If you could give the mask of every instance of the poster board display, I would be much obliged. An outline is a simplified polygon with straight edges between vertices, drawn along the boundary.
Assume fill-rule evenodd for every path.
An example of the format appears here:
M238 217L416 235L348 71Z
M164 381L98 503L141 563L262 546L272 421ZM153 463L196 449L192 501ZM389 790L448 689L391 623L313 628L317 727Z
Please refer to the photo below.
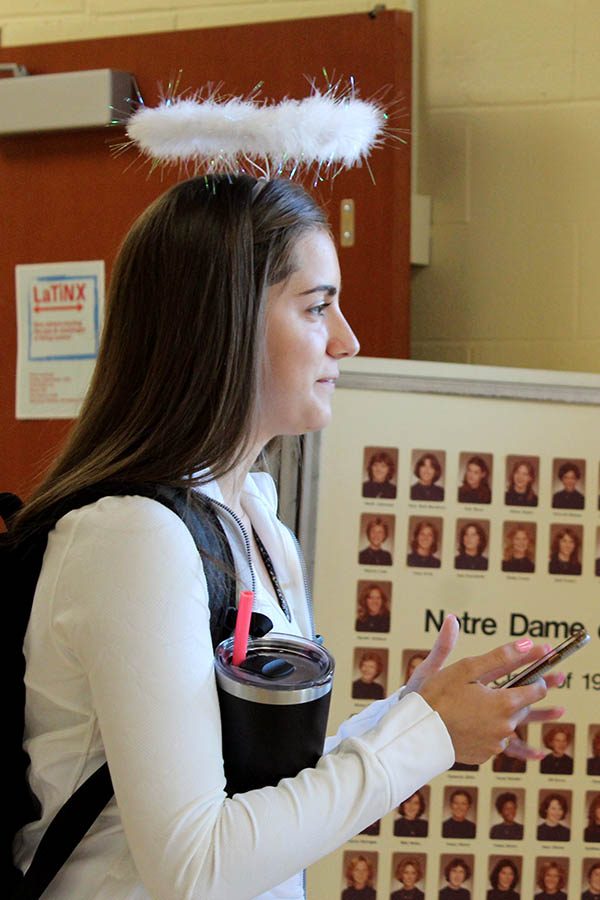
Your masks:
M15 270L17 319L17 362L15 415L17 419L73 418L78 414L91 379L98 352L104 307L104 261L96 261L17 265Z
M299 532L312 571L316 624L337 661L329 731L377 697L394 692L432 645L445 613L454 611L462 626L453 659L486 651L503 642L525 636L554 645L583 623L593 636L589 646L565 662L566 681L551 699L566 708L558 731L548 724L529 724L527 740L545 749L545 760L516 766L501 755L478 767L458 766L432 781L411 799L308 871L308 897L442 898L459 896L468 900L491 897L507 882L523 900L540 896L556 881L571 900L594 887L600 848L600 376L358 358L345 364L335 397L333 421L325 432L307 439ZM358 865L372 892L357 891L352 872Z

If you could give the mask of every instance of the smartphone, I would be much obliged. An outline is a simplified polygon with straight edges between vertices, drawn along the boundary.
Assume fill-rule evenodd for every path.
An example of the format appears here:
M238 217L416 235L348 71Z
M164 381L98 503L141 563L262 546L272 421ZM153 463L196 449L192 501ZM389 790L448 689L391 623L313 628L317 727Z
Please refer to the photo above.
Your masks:
M530 684L559 663L566 657L587 644L590 640L590 636L585 629L578 629L572 633L570 637L552 649L542 657L509 679L501 685L502 689Z

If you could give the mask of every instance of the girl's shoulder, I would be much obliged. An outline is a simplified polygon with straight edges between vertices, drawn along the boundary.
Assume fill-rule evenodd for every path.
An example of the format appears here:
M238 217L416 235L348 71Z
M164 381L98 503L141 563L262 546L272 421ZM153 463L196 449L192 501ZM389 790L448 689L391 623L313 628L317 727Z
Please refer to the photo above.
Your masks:
M79 539L94 535L101 539L109 534L124 538L136 536L143 538L153 534L159 529L163 538L167 537L170 531L177 533L187 529L177 514L162 503L146 496L132 494L121 496L108 495L89 504L70 511L57 521L55 528L57 535L70 535Z

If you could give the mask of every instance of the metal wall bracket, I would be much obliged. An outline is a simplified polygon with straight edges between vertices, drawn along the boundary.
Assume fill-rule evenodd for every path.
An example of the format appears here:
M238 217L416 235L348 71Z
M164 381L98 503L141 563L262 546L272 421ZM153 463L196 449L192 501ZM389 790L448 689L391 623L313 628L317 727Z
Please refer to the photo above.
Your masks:
M0 72L9 72L15 77L21 77L28 76L29 72L26 66L16 63L0 63Z
M341 200L340 209L340 247L352 247L355 243L355 204L353 199L346 198Z

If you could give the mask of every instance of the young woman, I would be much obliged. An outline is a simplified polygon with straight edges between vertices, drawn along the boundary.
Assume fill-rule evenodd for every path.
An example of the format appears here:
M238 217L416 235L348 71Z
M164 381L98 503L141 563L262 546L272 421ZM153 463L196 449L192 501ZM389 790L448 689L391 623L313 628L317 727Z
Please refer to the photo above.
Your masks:
M558 479L562 482L563 488L553 494L552 503L553 508L583 510L585 505L585 496L577 489L577 485L581 478L581 471L578 465L570 461L562 463L558 470Z
M527 506L534 507L538 505L538 498L533 488L536 478L536 472L532 463L528 460L517 460L513 465L510 472L507 489L505 493L505 504L512 506Z
M362 855L358 855L350 859L346 867L345 876L347 883L347 887L342 891L341 900L376 900L376 892L373 886L374 874L373 866L368 858Z
M581 894L581 900L598 900L600 897L600 861L594 861L587 871L588 888Z
M369 520L366 529L366 534L368 541L368 546L359 552L359 564L364 565L373 565L392 566L392 556L390 552L382 547L387 540L389 532L388 527L384 520L379 517Z
M444 500L444 488L437 484L442 475L442 466L437 456L431 453L427 453L420 456L414 467L413 473L417 480L411 487L410 495L410 499L415 501L440 502Z
M536 881L537 886L540 888L540 892L535 894L535 900L567 900L567 894L562 890L566 885L566 874L562 865L557 861L550 860L541 864L538 870Z
M600 776L600 728L594 732L592 740L592 755L586 759L586 771L588 775Z
M490 830L490 838L494 840L521 840L523 837L523 825L516 821L517 805L517 795L511 791L500 793L497 797L495 803L495 807L498 813L502 818L502 822L494 824Z
M355 626L355 630L361 632L390 632L390 601L387 593L379 584L368 584L360 591Z
M540 761L540 771L542 774L565 775L569 775L573 773L573 757L567 752L572 742L572 734L567 728L560 726L551 727L544 735L543 742L550 752Z
M600 843L600 793L593 796L589 804L588 813L588 823L584 830L584 841L589 842Z
M358 668L359 670L359 678L352 682L352 696L354 699L369 700L379 700L383 698L385 694L383 686L376 680L381 674L384 668L381 656L377 651L373 651L365 650L360 656Z
M31 758L30 780L43 805L43 816L18 835L17 862L25 870L47 824L80 783L108 759L115 795L45 893L47 900L164 897L174 900L302 899L301 869L345 842L460 758L477 763L493 755L555 679L508 691L493 690L487 683L540 656L543 650L523 640L441 669L457 638L458 622L448 616L428 659L417 669L400 702L398 693L348 721L316 767L272 787L226 797L205 571L190 531L175 513L146 496L109 496L63 516L50 535L26 637L26 748ZM174 186L141 216L126 238L114 268L102 342L93 382L67 447L21 515L17 532L23 539L56 501L80 488L104 481L162 484L189 490L189 504L215 510L233 556L238 587L255 589L255 610L269 616L276 632L313 635L302 569L294 540L276 517L276 489L266 473L250 474L264 447L277 435L320 429L328 423L340 359L356 354L359 344L339 309L340 269L322 210L293 182L228 176L197 177ZM536 713L540 719L556 718L556 708Z
M392 481L395 474L395 465L391 455L386 451L381 450L374 453L370 456L367 468L369 479L362 484L362 493L364 497L371 498L394 499L396 496L396 486Z
M576 531L569 527L563 527L556 532L552 540L550 558L548 570L550 574L572 576L581 574L582 568L579 554L581 541Z
M442 835L444 838L459 839L468 839L475 838L476 834L476 823L467 818L473 802L473 796L465 789L458 788L451 792L449 799L450 817L443 822L442 827Z
M520 774L525 772L527 767L526 759L515 757L512 752L509 754L503 751L496 755L492 762L492 770L495 772L503 772L507 773ZM511 745L515 743L515 740L526 743L527 739L527 725L519 725L515 730L515 736L511 742Z
M447 884L439 892L439 900L470 900L471 892L463 886L471 877L471 870L469 865L463 858L455 857L448 862L444 869L444 874Z
M424 650L422 651L418 651L410 655L406 662L404 677L404 684L408 683L416 668L423 662L424 662L428 655L428 651Z
M490 884L493 886L488 890L486 900L520 900L520 894L515 890L519 880L519 872L514 862L508 858L502 858L496 863L490 874Z
M426 808L425 799L421 790L418 790L399 805L398 810L400 814L399 818L394 822L393 832L395 836L406 837L426 837L428 833L428 821L422 817Z
M411 857L406 857L401 859L396 866L394 874L397 881L401 883L402 887L392 892L390 896L390 900L424 900L425 895L422 890L418 887L418 882L423 878L423 871L418 859Z
M435 524L426 520L422 520L417 522L414 528L410 544L410 548L411 552L407 555L407 565L413 567L440 568L441 564L440 560L436 555L439 545L439 539L437 530Z
M475 455L468 459L466 464L462 483L459 487L458 492L458 503L488 504L491 502L491 489L489 483L490 472L487 463L481 456Z
M535 571L535 547L532 533L529 525L513 525L507 532L505 540L502 567L502 571L531 574Z
M560 823L567 817L569 811L567 800L564 795L557 793L552 793L545 796L539 807L539 817L544 820L538 825L537 834L537 839L543 841L570 841L570 829L565 825Z
M463 524L459 531L457 545L458 552L455 558L454 565L456 569L483 571L488 569L488 558L483 555L487 545L487 536L485 530L479 522L474 521Z

